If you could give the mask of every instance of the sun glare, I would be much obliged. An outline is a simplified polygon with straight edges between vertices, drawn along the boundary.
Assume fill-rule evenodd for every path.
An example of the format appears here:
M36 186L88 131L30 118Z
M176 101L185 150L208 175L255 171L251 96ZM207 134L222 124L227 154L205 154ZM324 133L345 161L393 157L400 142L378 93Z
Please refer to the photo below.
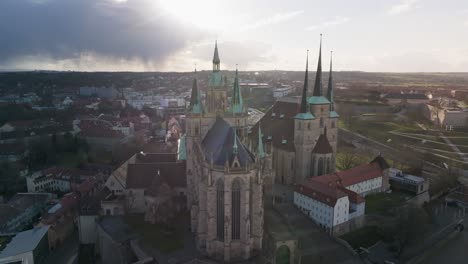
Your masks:
M220 15L221 6L220 8L221 3L219 1L209 0L161 0L158 1L159 7L168 14L173 16L185 23L191 24L203 29L214 30L222 28L225 24L221 14Z

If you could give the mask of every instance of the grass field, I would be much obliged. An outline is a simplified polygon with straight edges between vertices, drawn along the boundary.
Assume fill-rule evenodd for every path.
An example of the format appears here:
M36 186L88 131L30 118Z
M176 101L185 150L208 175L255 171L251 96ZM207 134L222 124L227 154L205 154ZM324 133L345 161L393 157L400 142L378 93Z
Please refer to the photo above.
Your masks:
M366 196L365 201L366 199L366 206L365 210L366 214L382 214L384 215L391 214L392 209L398 208L400 206L405 202L406 194L398 192L393 192L391 193L379 193Z

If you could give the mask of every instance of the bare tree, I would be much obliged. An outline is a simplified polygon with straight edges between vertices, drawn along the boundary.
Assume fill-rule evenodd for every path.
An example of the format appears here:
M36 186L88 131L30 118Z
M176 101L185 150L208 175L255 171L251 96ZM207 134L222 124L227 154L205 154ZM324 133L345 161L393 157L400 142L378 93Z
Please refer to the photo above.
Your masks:
M359 156L355 152L348 150L345 151L340 153L337 158L337 165L338 169L343 170L347 170L359 165L360 161L360 160Z
M440 128L441 124L441 117L440 115L448 104L447 100L441 97L437 99L432 101L431 106L432 104L432 108L430 108L431 112L431 115L435 115L437 119L437 124Z

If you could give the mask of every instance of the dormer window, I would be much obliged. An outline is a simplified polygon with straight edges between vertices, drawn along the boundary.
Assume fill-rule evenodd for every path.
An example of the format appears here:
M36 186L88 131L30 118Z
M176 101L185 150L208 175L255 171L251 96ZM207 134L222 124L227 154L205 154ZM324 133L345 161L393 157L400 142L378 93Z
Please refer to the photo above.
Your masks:
M271 115L273 117L277 116L275 115L277 114L273 112Z
M284 114L280 114L280 118L284 118L285 115Z
M287 140L286 139L282 139L282 144L286 144L287 142Z

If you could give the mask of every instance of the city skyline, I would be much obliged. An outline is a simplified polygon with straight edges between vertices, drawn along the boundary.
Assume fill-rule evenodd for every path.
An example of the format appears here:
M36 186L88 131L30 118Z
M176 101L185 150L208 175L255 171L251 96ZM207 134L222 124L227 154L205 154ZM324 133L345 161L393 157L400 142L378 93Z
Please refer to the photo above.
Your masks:
M364 1L358 5L342 1L289 1L285 4L281 1L222 1L202 0L198 1L102 0L65 1L49 0L5 0L0 3L0 32L5 39L0 45L0 70L66 70L89 71L191 71L195 63L200 70L208 70L214 41L218 40L220 53L223 58L222 69L233 70L238 63L240 70L302 70L305 50L311 50L311 62L316 61L320 33L323 33L323 45L324 59L328 59L331 49L335 52L335 67L337 71L414 72L468 72L468 49L462 44L468 42L468 4L461 1L450 1L444 5L432 0L410 0Z

